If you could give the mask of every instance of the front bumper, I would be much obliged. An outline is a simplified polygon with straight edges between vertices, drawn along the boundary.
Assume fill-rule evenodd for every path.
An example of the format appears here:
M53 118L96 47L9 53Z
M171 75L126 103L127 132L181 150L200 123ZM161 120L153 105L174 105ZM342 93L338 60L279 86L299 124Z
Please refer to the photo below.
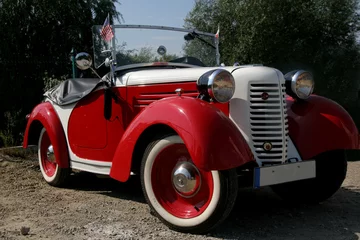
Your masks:
M262 167L258 167L254 169L254 181L253 187L256 188L283 183L295 181L300 180L315 178L316 176L316 164L315 160L309 160L293 163L288 163L279 165Z

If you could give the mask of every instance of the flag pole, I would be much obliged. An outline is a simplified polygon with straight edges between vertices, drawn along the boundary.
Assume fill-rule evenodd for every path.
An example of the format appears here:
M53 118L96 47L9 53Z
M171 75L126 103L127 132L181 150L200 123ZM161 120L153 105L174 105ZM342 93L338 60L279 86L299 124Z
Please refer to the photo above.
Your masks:
M72 68L72 78L75 79L75 68L76 70L75 65L75 53L74 46L71 51Z
M115 41L116 37L115 34L115 30L112 26L111 28L113 32L114 36L111 40L112 44L111 52L112 58L111 68L112 76L112 84L115 85L115 69L114 69L116 65L116 50ZM110 19L109 20L110 22Z
M116 36L115 35L115 29L110 25L113 32L112 45L111 49L112 59L111 66L110 64L111 70L111 84L114 85L115 85L115 69L114 69L116 65L116 49L115 40ZM109 20L109 25L110 23L110 15L108 12Z
M220 25L218 22L218 27L217 31L215 35L215 39L216 55L216 62L217 66L220 66L220 59L219 44L219 37L220 29Z
M115 76L116 56L115 33L115 32L111 24L111 22L110 13L109 12L100 31L100 33L101 37L106 41L105 45L108 49L105 51L111 53L111 57L106 58L105 62L105 66L110 67L110 85L114 87L115 80Z

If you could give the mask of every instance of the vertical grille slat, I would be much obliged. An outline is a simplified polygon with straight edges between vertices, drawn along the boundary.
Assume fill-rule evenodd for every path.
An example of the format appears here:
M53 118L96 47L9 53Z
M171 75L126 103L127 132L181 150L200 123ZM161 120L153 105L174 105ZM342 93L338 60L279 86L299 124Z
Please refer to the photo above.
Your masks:
M287 158L288 132L288 125L286 109L285 90L285 84L274 83L254 82L249 84L250 104L249 112L252 142L256 157L263 165L280 164L284 162ZM265 142L271 142L273 148L269 151L264 150L262 147ZM266 93L267 99L262 98L262 93Z

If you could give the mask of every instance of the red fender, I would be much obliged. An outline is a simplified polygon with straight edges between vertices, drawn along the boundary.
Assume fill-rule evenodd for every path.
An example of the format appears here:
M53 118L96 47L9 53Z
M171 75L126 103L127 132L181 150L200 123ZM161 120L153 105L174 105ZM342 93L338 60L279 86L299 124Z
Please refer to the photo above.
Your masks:
M49 137L54 148L54 152L56 159L57 164L62 168L69 168L69 156L65 137L63 129L60 121L52 105L48 102L44 102L36 106L31 113L28 120L24 136L23 148L28 148L28 143L30 130L33 124L38 121L43 125L48 133Z
M223 170L237 167L251 161L255 161L250 149L247 143L238 129L228 117L216 107L202 100L189 97L170 97L153 102L138 115L129 126L123 136L116 150L113 160L110 176L115 179L123 182L127 180L130 174L133 153L135 145L141 134L149 127L155 124L164 124L172 128L183 139L196 166L207 171L212 170Z
M342 149L346 150L359 148L358 130L350 115L337 103L329 99L319 96L313 95L304 101L296 101L290 97L287 98L287 110L289 126L289 134L297 149L303 159L310 159L323 152Z

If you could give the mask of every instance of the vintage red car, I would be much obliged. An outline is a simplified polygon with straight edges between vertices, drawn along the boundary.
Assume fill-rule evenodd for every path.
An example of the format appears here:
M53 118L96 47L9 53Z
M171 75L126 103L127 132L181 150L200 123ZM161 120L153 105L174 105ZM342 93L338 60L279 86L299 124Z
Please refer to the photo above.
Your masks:
M26 128L23 147L33 144L38 145L39 162L42 176L52 186L65 186L72 169L106 175L121 182L126 182L132 174L140 176L144 195L152 211L169 227L181 232L203 233L212 229L224 220L232 210L240 187L260 187L269 186L284 199L296 202L321 202L332 196L340 187L346 176L347 168L346 150L359 150L358 131L351 117L339 104L326 98L312 94L315 85L311 72L296 70L283 75L279 70L261 65L229 66L220 63L218 35L192 30L159 26L139 25L115 25L116 36L122 43L114 39L109 43L101 40L98 33L101 26L94 26L94 59L88 53L79 53L76 57L76 65L84 72L94 64L97 69L103 64L110 68L110 72L98 78L70 78L46 92L44 101L35 107L29 116Z

